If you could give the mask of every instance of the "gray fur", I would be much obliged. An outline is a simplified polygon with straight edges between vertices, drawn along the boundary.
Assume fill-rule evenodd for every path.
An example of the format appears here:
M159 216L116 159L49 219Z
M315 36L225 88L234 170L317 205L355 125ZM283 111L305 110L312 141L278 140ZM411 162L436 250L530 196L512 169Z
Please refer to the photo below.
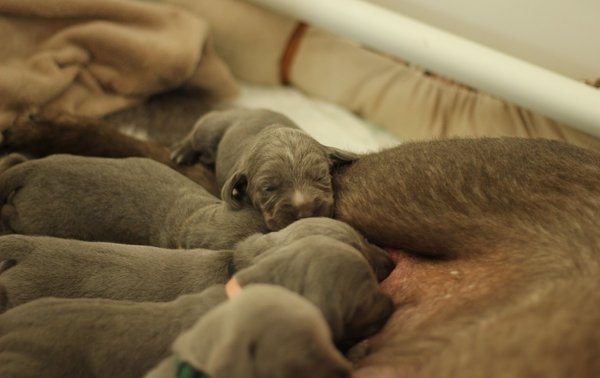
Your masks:
M3 263L9 262L8 267L0 271L0 287L4 294L4 307L11 307L44 296L67 297L95 297L141 301L162 301L171 300L182 294L198 292L215 283L225 283L229 279L228 266L233 256L238 272L233 276L243 285L254 283L268 283L282 286L305 296L322 310L333 331L337 343L349 343L370 335L380 328L392 312L391 300L380 292L373 271L362 254L346 243L322 235L302 237L287 245L276 245L256 256L251 248L250 255L245 250L220 252L204 250L173 251L139 246L85 242L44 237L7 236L0 238L0 257Z
M304 299L292 293L276 288L263 288L263 285L250 285L240 296L225 304L219 306L203 317L190 329L177 338L172 347L172 354L153 370L147 374L145 378L171 378L176 376L176 358L183 360L195 369L215 378L346 378L350 376L350 365L331 344L329 329L317 309Z
M335 166L355 160L358 155L320 144L282 114L262 109L232 109L208 113L197 122L193 129L174 149L172 158L179 163L191 163L198 160L205 164L215 163L217 183L222 199L236 209L242 208L244 204L250 204L261 212L269 229L278 230L298 219L313 216L332 216L333 204L333 192L331 182L331 172Z
M169 346L179 334L190 327L204 314L227 299L223 285L216 285L201 293L182 296L171 302L158 303L119 301L104 299L68 299L44 298L13 308L0 316L0 377L22 378L41 375L48 377L139 377L168 355Z
M262 218L254 209L232 210L221 201L190 180L162 164L143 158L110 159L64 155L53 155L45 158L26 161L19 164L1 164L10 166L0 173L0 195L2 226L2 233L38 234L75 239L149 245L171 248L175 247L223 249L230 248L238 241L254 233L267 231ZM7 155L6 161L15 162L15 155Z
M234 358L244 374L222 375L227 378L246 377L250 371L272 368L276 378L299 363L308 375L324 376L324 372L348 372L348 365L334 349L322 319L314 307L300 298L281 289L266 287L249 288L228 302L223 286L217 285L201 293L183 296L171 302L161 303L142 303L97 299L40 299L16 308L0 316L0 377L22 378L41 375L48 378L81 377L140 377L163 359L168 357L170 344L184 331L197 324L189 333L200 336L203 355L196 355L194 350L185 350L186 359L198 358L203 362L202 367L217 372L221 372L223 359ZM255 341L257 348L255 358L251 360L232 352L229 356L218 355L225 350L234 351ZM302 350L316 345L315 354L303 355ZM286 338L286 332L273 334L272 330L288 329L293 338ZM188 333L175 345L191 341ZM269 353L278 353L284 358L274 361ZM298 316L291 312L285 307L298 309ZM235 327L235 335L228 332L230 324ZM285 351L277 349L285 345ZM213 307L216 313L211 316Z
M394 268L394 263L389 256L387 252L376 245L371 243L352 227L345 223L334 219L322 217L312 217L298 220L281 230L276 232L272 232L265 234L255 234L239 242L236 246L236 250L244 251L246 256L253 256L275 245L286 245L293 241L307 236L318 235L323 235L343 242L348 244L361 252L374 271L379 282L385 279Z
M7 235L0 237L0 259L6 266L5 270L0 267L0 290L4 291L4 304L0 298L0 311L20 305L42 297L79 298L100 298L120 300L159 302L174 300L180 295L200 292L212 284L225 284L229 278L227 267L233 256L233 250L216 251L204 249L180 250L134 245L99 242L91 242L40 236Z
M254 265L240 271L234 276L242 286L252 283L268 283L283 286L304 296L320 308L332 331L334 339L339 346L344 348L376 333L383 325L393 311L393 305L389 298L380 291L376 278L363 256L354 248L337 240L321 236L309 236L277 249L272 249L260 255Z
M230 268L241 270L254 265L262 253L279 253L288 257L297 252L292 249L279 252L282 247L310 235L321 235L336 239L354 247L370 262L373 270L387 275L393 268L393 263L386 253L364 241L360 235L347 224L328 218L308 218L294 223L279 231L268 234L256 234L246 239L231 250L216 251L205 249L177 250L153 247L97 242L91 242L39 236L9 235L0 237L0 286L4 292L4 298L0 298L0 310L16 306L34 299L46 296L76 298L82 297L140 301L166 301L175 299L178 295L198 292L213 284L224 283L229 280ZM319 264L324 257L316 257L300 249L299 253L312 259L310 264ZM343 268L346 258L342 258L339 263Z

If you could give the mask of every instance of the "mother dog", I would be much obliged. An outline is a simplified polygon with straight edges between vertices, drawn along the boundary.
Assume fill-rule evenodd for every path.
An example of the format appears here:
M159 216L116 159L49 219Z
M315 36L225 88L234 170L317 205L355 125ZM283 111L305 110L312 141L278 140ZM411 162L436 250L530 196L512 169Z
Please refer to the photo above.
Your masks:
M525 139L482 139L478 140L453 140L405 144L396 148L362 158L335 174L336 217L349 223L378 245L405 251L395 253L399 265L383 286L394 298L399 307L381 334L371 341L369 355L361 362L356 377L529 377L600 376L600 266L600 154L557 142Z

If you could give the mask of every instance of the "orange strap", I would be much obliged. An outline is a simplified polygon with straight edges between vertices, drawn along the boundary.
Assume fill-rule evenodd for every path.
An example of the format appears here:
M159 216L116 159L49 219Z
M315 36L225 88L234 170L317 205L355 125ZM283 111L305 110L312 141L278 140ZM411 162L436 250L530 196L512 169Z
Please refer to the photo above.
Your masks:
M280 75L280 81L282 85L286 85L290 84L290 72L293 61L299 46L302 38L306 31L308 27L305 23L300 22L296 27L291 36L286 47L281 60Z
M242 289L239 283L236 278L231 278L225 285L225 291L227 295L230 299L234 297L240 293Z

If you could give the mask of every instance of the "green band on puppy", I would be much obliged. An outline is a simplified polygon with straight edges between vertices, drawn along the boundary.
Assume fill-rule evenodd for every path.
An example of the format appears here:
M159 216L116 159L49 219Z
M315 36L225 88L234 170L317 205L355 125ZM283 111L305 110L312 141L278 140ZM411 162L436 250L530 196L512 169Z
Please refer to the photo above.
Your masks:
M176 360L176 378L210 378L208 374L198 370L188 363L178 358Z

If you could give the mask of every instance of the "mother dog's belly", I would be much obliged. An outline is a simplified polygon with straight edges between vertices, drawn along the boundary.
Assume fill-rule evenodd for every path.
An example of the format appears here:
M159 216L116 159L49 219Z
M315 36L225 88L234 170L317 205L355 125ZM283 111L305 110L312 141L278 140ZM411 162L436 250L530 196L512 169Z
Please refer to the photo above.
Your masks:
M501 269L506 265L493 259L479 260L440 260L424 259L398 250L389 252L398 265L381 285L382 290L391 295L397 308L383 330L368 341L370 350L368 356L358 363L358 368L352 377L359 378L380 378L410 376L431 358L435 358L438 349L451 339L464 318L470 318L472 314L482 312L500 302L513 291L510 287L514 277L510 269Z

